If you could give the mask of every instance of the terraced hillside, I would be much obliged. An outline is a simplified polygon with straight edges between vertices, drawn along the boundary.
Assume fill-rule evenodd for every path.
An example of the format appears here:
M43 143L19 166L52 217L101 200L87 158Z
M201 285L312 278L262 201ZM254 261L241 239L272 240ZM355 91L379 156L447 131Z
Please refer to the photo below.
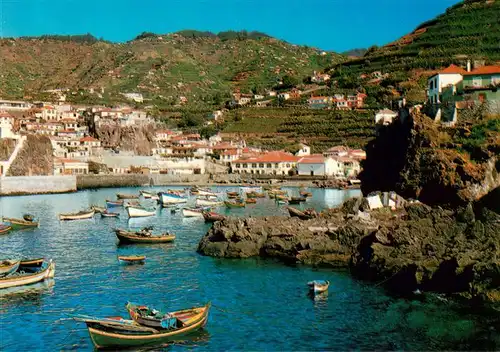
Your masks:
M332 146L343 144L354 148L364 147L374 136L373 111L342 111L310 110L306 108L262 108L256 109L249 108L232 111L226 119L226 124L223 132L244 137L251 144L272 149L286 149L293 151L301 141L312 147L312 152L321 152Z
M500 61L500 0L466 0L451 7L444 13L434 19L421 24L415 31L394 42L380 48L372 47L361 57L332 67L331 72L339 79L339 83L354 86L365 84L371 79L370 74L377 71L389 74L381 84L386 85L399 86L404 92L417 87L421 89L426 82L427 75L433 71L447 66L452 63L465 65L467 59L484 61L485 65ZM361 74L369 74L366 79L360 78Z
M77 93L77 97L87 96L85 92L78 92L79 89L105 87L104 100L110 101L123 99L119 93L132 92L143 93L146 98L155 98L174 104L182 95L202 103L219 103L235 88L260 91L274 86L286 74L300 79L320 69L343 60L343 56L332 53L323 55L316 49L293 45L262 35L240 35L236 32L225 32L233 35L222 36L210 35L202 36L193 34L202 32L186 31L181 34L155 35L145 33L129 43L111 43L98 40L91 36L49 36L37 38L0 39L0 97L11 98L35 97L45 90L61 88L68 88Z

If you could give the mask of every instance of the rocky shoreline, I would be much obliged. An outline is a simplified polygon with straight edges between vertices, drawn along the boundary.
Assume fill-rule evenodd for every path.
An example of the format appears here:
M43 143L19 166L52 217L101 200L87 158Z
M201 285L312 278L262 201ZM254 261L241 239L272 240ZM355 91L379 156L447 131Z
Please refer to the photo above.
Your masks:
M500 304L500 215L479 202L454 210L446 210L439 207L432 208L421 203L408 204L403 208L393 211L387 207L369 211L366 199L361 197L348 200L339 208L326 210L317 218L303 221L297 218L275 217L245 218L231 218L215 223L199 243L198 252L208 256L232 258L243 258L255 256L279 258L288 262L336 268L347 268L356 277L382 284L392 291L405 294L415 291L457 294L463 297Z

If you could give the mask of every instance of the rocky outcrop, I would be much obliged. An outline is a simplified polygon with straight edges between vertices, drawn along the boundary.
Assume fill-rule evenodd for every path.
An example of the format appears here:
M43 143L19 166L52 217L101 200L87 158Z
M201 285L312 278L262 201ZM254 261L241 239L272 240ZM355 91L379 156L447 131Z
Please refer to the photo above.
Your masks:
M379 129L377 138L366 147L367 157L363 165L363 171L359 177L362 182L362 190L365 195L373 191L394 191L406 198L417 199L426 204L453 208L467 204L478 199L500 185L500 164L498 139L491 138L491 142L485 138L484 143L467 152L464 151L460 142L467 139L468 130L455 129L448 131L441 128L429 118L419 113L413 113L405 123L398 121L389 126Z
M500 215L487 208L471 204L456 211L434 208L418 203L410 204L398 211L382 208L368 212L360 211L366 203L361 199L350 199L340 208L323 212L319 218L303 221L296 218L270 217L239 219L231 218L215 223L199 243L198 250L201 254L218 257L241 258L256 256L275 257L288 261L314 265L347 268L357 277L381 283L394 290L407 293L417 290L450 293L458 293L469 298L476 297L500 303Z
M96 137L101 141L103 145L121 149L125 151L132 151L138 155L150 155L151 149L155 147L155 131L153 125L141 126L133 126L123 127L119 125L104 125L96 128L95 133Z
M47 136L33 135L28 135L27 138L17 156L10 167L8 172L8 176L32 176L53 175L54 172L53 167L54 158L53 157L53 150L51 142Z

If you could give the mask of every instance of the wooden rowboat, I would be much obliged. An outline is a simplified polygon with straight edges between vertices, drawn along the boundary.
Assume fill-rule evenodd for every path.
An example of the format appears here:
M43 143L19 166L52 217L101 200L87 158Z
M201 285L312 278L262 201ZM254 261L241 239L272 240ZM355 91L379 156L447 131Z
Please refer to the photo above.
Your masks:
M123 194L119 193L115 196L117 196L117 199L121 200L126 199L138 199L139 197L139 195L129 194Z
M172 242L175 240L176 236L172 234L167 233L159 236L155 236L150 234L138 232L131 232L123 230L118 229L114 232L121 243L145 243L149 244L158 243L163 243Z
M8 288L18 286L22 286L37 283L42 281L46 279L53 278L55 274L55 263L51 260L48 262L44 262L41 268L38 268L34 271L21 273L20 270L5 277L0 278L0 289ZM25 271L24 267L22 271Z
M0 235L2 235L7 233L12 230L12 227L8 225L2 224L0 224Z
M126 308L132 320L141 325L157 329L171 329L176 327L179 323L185 324L198 315L205 307L194 307L178 311L170 312L162 312L144 305L139 305L128 302Z
M169 313L175 316L169 321L173 324L167 328L155 329L138 324L132 320L126 320L122 318L102 319L94 318L90 317L86 318L75 318L75 320L85 322L87 326L91 339L96 348L104 348L121 349L131 347L162 345L168 342L183 339L184 336L199 330L205 326L208 320L211 303L201 307L191 309L192 313L182 316L183 312L187 312L189 310Z
M256 204L257 202L256 198L247 198L246 203L249 204Z
M39 223L31 220L31 221L23 219L11 218L6 217L2 217L2 221L8 223L11 228L15 230L16 229L30 228L34 228L38 227Z
M139 264L144 263L145 259L146 261L146 256L118 256L118 260L122 263L131 264Z
M110 212L107 210L105 210L105 211L101 213L101 217L119 217L120 214L115 212Z
M305 191L301 191L299 192L300 196L305 197L312 197L312 193L310 192Z
M81 211L77 213L74 213L60 214L59 217L60 220L78 220L89 219L93 217L95 213L94 209L89 211Z
M228 197L228 198L232 198L230 197L234 198L239 196L239 192L233 192L235 191L231 192L230 191L226 192L226 193Z
M303 220L308 220L316 217L316 212L311 209L304 211L304 212L292 207L286 207L291 217L297 217Z
M20 266L20 262L18 259L17 261L13 260L4 260L0 262L0 276L8 275L9 274L16 271L19 267Z
M203 209L201 208L185 208L181 210L184 217L203 217Z
M150 210L138 207L133 207L131 206L126 208L128 215L130 218L143 217L148 217L155 216L156 214L156 209L150 209Z
M120 207L124 205L124 200L110 201L112 200L106 200L106 203L107 207Z
M288 201L289 204L299 204L303 202L307 201L307 198L303 197L291 197Z
M225 207L234 208L242 208L246 206L246 203L244 202L240 202L226 201L223 203L227 206Z
M308 282L308 286L310 287L310 290L316 294L318 293L322 293L328 290L329 286L329 281L319 280L316 280Z
M214 212L209 212L205 211L207 212L203 212L203 216L205 220L205 222L213 222L220 221L225 219L225 216Z
M20 267L33 268L41 267L43 263L46 260L43 258L39 258L35 259L27 259L21 260L20 265Z

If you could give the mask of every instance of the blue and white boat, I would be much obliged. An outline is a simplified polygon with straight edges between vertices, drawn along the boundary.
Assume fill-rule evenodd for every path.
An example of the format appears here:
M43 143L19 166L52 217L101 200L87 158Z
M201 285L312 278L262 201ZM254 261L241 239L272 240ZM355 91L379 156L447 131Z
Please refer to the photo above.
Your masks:
M187 203L188 199L185 197L177 195L170 193L160 193L160 202L164 205L169 205L176 204Z

